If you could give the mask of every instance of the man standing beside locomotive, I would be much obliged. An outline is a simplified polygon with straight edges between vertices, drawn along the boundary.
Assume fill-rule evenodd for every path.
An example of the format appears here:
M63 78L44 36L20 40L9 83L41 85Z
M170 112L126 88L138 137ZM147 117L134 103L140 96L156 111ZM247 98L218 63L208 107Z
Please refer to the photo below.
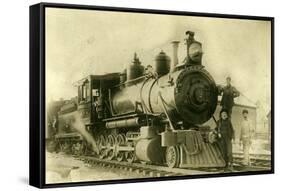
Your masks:
M223 94L222 95L221 105L223 110L227 110L228 112L228 117L231 118L232 112L232 108L234 105L234 98L235 98L241 95L240 94L238 90L233 86L231 84L231 78L229 77L227 77L226 80L227 85L224 87L219 87L219 94Z
M242 112L243 118L241 124L241 131L240 140L243 146L243 150L244 156L243 165L248 166L250 166L250 157L249 152L251 144L251 141L253 137L254 133L253 125L252 121L248 118L248 110L244 109Z
M230 118L228 116L228 111L223 109L220 112L220 118L217 122L217 126L215 129L216 135L217 133L218 141L225 163L225 170L228 171L230 170L231 171L233 170L233 166L232 161L233 163L232 152L232 140L236 139L235 138L234 131Z

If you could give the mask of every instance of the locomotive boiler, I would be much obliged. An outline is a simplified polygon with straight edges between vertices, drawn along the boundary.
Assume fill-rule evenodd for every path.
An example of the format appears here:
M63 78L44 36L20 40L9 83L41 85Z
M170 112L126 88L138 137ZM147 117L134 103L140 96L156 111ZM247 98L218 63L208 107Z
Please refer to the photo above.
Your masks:
M210 128L202 125L212 117L217 105L218 91L215 81L202 64L202 44L195 39L193 32L187 31L185 40L187 55L182 65L178 63L178 41L172 42L173 48L173 56L172 63L170 58L163 50L155 57L155 71L150 65L145 69L136 53L132 62L123 72L103 75L90 75L76 83L78 94L77 98L64 104L54 117L55 121L51 126L58 131L51 137L61 150L68 148L71 152L78 152L82 154L92 154L102 159L135 162L141 161L146 163L166 165L173 167L185 168L190 167L221 167L225 165L217 145L209 141ZM89 142L89 136L93 138Z

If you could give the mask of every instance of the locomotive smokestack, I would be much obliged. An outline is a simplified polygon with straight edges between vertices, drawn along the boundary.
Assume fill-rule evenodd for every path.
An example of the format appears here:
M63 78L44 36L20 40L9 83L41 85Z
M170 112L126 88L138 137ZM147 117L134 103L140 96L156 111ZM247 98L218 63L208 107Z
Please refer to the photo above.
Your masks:
M171 70L172 71L178 64L178 47L180 42L178 41L172 41L173 47L173 66Z

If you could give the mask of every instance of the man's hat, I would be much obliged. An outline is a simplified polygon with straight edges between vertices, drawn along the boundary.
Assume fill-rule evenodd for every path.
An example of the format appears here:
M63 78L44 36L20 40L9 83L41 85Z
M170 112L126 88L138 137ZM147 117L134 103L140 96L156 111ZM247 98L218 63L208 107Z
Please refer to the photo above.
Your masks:
M249 113L247 109L244 109L242 112L242 114L247 113L248 114Z
M228 76L225 78L231 80L231 78L232 77Z
M220 111L220 115L224 112L226 112L228 115L228 110L227 109L223 109Z
M147 68L150 67L152 68L152 65L148 65L146 66Z

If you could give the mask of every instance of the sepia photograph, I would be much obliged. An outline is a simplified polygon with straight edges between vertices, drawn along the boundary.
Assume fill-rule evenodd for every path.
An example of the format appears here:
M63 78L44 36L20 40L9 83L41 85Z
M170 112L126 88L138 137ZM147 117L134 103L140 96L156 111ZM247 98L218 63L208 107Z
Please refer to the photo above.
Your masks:
M219 15L181 14L162 12L92 8L87 9L77 8L48 6L44 8L45 61L45 94L44 99L45 105L44 140L45 184L50 185L55 184L131 180L149 180L187 178L272 173L273 148L272 103L272 45L272 18L243 18Z

